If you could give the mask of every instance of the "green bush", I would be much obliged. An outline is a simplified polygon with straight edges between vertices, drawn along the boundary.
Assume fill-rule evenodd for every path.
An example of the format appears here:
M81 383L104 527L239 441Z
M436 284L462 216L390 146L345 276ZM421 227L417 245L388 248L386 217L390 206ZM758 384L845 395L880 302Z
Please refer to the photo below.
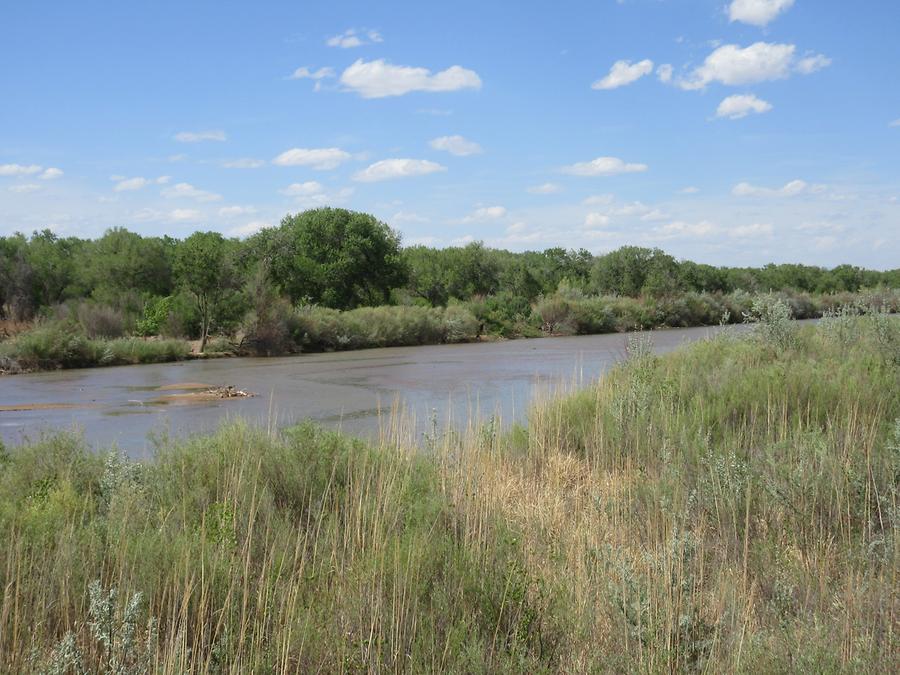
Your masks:
M155 336L160 334L168 319L173 307L173 296L166 296L164 297L152 298L145 303L143 315L136 323L135 331L138 335L145 336Z
M22 370L39 370L163 362L184 359L190 352L189 344L178 340L146 340L139 338L120 338L113 340L93 340L87 337L78 323L62 321L44 321L31 330L20 334L13 340L3 344L0 354Z
M384 307L366 307L343 312L338 310L316 306L307 306L296 309L293 323L294 341L305 349L316 351L325 350L338 350L394 346L407 346L448 342L461 342L475 339L478 328L477 319L463 307L433 308L416 306Z

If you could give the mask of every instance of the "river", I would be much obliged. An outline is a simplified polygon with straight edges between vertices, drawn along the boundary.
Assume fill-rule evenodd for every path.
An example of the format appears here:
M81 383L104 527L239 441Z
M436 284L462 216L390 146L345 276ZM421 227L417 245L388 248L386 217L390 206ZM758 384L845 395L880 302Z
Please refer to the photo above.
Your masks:
M363 436L377 433L394 403L407 412L421 431L436 421L442 427L497 415L505 422L523 421L534 397L587 384L625 356L626 335L620 334L377 349L271 358L212 359L162 364L69 370L0 377L0 438L12 446L60 429L78 430L93 448L117 446L134 459L152 456L157 438L209 432L229 417L241 417L256 423L282 426L308 419ZM686 328L650 332L655 351L663 353L716 332L719 328ZM187 382L217 387L232 385L257 396L195 402L182 388Z

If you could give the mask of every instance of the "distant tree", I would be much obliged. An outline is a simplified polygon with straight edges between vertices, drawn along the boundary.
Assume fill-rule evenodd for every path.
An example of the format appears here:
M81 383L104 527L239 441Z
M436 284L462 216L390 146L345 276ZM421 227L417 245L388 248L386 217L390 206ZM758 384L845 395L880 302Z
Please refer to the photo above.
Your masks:
M601 293L610 293L635 297L645 294L656 296L665 295L677 292L681 286L677 263L673 257L658 249L652 249L630 246L626 246L597 258L592 269L592 282L596 290Z
M175 254L175 275L180 284L194 299L200 316L201 354L205 349L211 328L226 292L234 288L236 284L229 248L229 242L218 232L195 232L177 246Z
M449 258L444 251L419 245L404 249L403 258L408 274L407 288L412 296L423 299L433 306L445 306L450 296L449 285L450 267Z
M61 238L49 229L33 233L26 250L26 260L31 270L32 287L36 306L49 306L60 302L68 297L80 295L71 289L76 273L76 256L87 242L74 238Z
M382 222L368 214L333 208L322 208L284 217L278 229L262 235L264 254L274 281L295 301L306 298L329 307L344 309L365 305L375 305L387 302L391 290L406 283L406 270L401 256L399 235Z
M532 270L523 259L516 259L501 272L499 280L499 285L501 289L508 292L512 295L530 301L536 298L542 291L542 286Z
M829 276L832 281L831 288L823 288L824 291L837 290L855 292L859 290L864 284L864 271L857 267L848 264L844 264L836 267L830 271Z
M729 281L727 272L723 269L704 264L700 264L690 261L683 261L678 264L681 285L685 288L697 292L729 292L733 289Z
M461 248L453 248L445 249L445 254L448 258L449 270L449 291L451 296L460 299L468 299L476 295L488 295L497 292L499 285L499 266L497 260L482 242L473 242Z
M168 296L172 291L172 269L171 250L175 245L160 238L146 237L122 228L112 228L92 244L85 253L86 262L84 276L94 292L118 294L124 292L134 292L157 296Z
M37 308L33 282L33 271L27 259L28 240L21 234L16 234L12 236L0 238L0 318L10 317L17 320L24 320L30 318Z

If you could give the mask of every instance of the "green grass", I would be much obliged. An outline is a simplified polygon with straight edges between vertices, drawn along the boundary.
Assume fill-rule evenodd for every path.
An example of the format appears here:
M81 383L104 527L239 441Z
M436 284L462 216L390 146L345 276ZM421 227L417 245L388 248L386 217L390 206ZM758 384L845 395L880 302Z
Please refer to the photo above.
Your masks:
M893 670L900 645L897 638L900 501L900 322L884 315L839 316L814 327L774 326L747 339L724 335L659 358L633 340L629 360L588 390L534 407L527 427L501 433L496 425L432 438L423 453L387 437L377 448L307 425L275 434L236 422L207 437L168 445L147 465L91 453L69 434L6 451L0 464L0 671L16 672L77 663L90 672L270 672L620 672L879 673Z

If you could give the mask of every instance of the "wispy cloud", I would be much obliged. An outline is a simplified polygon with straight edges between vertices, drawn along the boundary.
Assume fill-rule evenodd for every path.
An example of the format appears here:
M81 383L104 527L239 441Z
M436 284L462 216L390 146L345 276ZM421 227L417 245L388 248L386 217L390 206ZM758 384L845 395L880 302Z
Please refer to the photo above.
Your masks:
M179 142L186 143L195 143L207 141L223 142L227 140L225 132L221 130L208 130L206 131L199 131L193 132L189 131L185 131L175 134L174 139Z
M736 21L760 27L766 26L780 14L786 11L794 4L794 0L733 0L729 7L729 16L731 23Z
M335 147L330 148L293 148L282 153L273 159L273 163L280 166L308 166L317 170L333 170L352 157L350 153Z
M793 197L806 193L819 194L825 191L825 186L818 184L810 184L803 180L797 179L791 181L779 188L770 188L753 185L747 182L738 183L732 190L732 195L740 197Z
M206 202L217 201L221 199L221 195L203 190L199 189L188 183L178 183L169 188L164 189L161 193L163 197L170 199L192 199L199 202Z
M564 173L580 176L612 176L621 174L643 172L648 170L648 165L640 163L628 163L619 158L613 157L600 157L591 161L578 163L566 166L560 170Z
M42 167L38 165L3 164L2 164L0 167L0 176L20 176L36 174L42 170Z
M466 156L483 153L483 148L477 143L467 139L460 135L454 135L439 137L431 140L429 144L433 149L445 151L457 156Z
M225 168L234 169L255 169L263 167L266 164L265 160L250 158L242 158L240 159L230 160L223 162L222 166Z
M394 65L382 59L367 62L359 59L343 71L339 82L347 89L357 93L364 98L379 98L404 95L413 92L447 92L465 89L480 89L482 82L477 72L455 65L434 74L427 68Z
M354 175L353 179L360 182L376 182L398 178L419 176L446 171L446 167L428 160L401 158L393 158L376 162Z
M504 217L507 213L507 208L498 205L496 206L480 207L467 216L463 218L461 222L466 223L490 220L495 220Z
M795 72L808 75L829 65L832 61L824 55L812 55L799 59L796 55L796 46L792 44L783 44L758 42L745 48L732 44L720 46L707 56L703 64L678 81L680 87L687 90L696 90L703 89L713 83L735 86L785 79Z
M111 176L110 179L116 182L114 189L117 192L122 192L139 190L149 185L156 184L160 185L168 183L171 177L167 176L161 176L154 179L150 179L138 176L138 177L127 178L123 176Z
M529 187L527 191L532 194L540 194L544 195L549 194L554 194L559 192L563 189L557 184L548 182L542 184Z
M288 79L304 79L321 80L327 78L335 77L335 72L333 68L329 67L323 67L313 70L310 67L304 66L296 69Z
M617 61L611 68L608 74L604 77L596 81L592 85L592 89L599 90L606 90L615 89L630 84L647 75L653 72L654 64L652 60L646 59L639 62L633 63L623 60Z
M719 105L717 109L716 116L720 118L725 118L734 120L743 118L751 114L762 114L770 111L774 108L770 103L751 94L744 95L735 95L725 98Z
M348 29L342 33L328 38L326 41L327 46L346 49L359 47L383 42L383 38L379 32L375 30L368 30Z

